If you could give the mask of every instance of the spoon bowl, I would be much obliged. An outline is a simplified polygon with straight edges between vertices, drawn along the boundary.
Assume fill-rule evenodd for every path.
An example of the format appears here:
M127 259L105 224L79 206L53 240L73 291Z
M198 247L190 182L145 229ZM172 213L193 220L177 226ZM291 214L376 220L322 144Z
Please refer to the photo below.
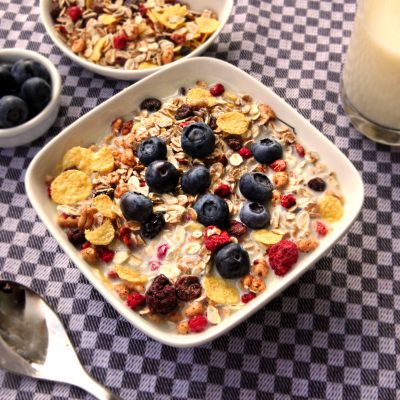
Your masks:
M75 352L71 342L59 318L45 301L37 294L26 287L15 282L0 280L0 368L15 373L35 378L68 383L81 388L102 400L118 400L119 398L97 382L84 370Z

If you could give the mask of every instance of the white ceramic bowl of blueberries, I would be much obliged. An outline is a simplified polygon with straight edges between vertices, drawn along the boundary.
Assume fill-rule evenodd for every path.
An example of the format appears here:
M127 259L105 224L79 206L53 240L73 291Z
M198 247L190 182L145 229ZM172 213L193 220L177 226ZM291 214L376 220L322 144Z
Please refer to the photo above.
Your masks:
M56 67L45 57L33 51L17 49L1 49L0 54L0 147L14 147L31 142L47 132L57 117L60 103L61 79Z

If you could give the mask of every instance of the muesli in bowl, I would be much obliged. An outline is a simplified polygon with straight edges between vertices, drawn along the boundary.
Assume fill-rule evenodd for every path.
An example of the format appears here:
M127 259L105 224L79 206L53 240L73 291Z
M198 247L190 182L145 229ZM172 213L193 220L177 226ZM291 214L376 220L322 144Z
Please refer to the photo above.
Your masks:
M217 325L268 289L268 280L271 273L280 278L293 269L301 258L318 247L321 240L333 230L343 214L344 198L334 171L330 171L315 151L302 146L292 128L278 118L270 105L254 102L249 95L228 92L221 83L198 80L191 86L178 88L176 94L163 100L153 97L143 99L138 110L111 121L109 134L99 142L87 148L76 146L68 150L60 161L59 171L47 179L49 197L57 204L57 224L65 230L67 236L110 289L115 291L127 306L145 318L181 335L200 332Z
M127 71L151 69L169 64L190 54L208 40L219 28L221 24L215 11L205 8L200 11L192 9L189 4L178 1L158 0L136 1L110 0L52 0L48 11L51 17L54 29L61 40L75 55L88 62L104 67Z

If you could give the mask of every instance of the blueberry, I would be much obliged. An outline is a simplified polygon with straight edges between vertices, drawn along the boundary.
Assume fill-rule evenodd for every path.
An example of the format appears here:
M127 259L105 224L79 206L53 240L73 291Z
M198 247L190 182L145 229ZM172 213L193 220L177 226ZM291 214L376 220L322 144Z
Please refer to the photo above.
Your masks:
M266 164L270 164L277 160L282 158L283 154L282 146L275 140L267 138L258 141L253 145L252 150L254 157L259 163Z
M268 210L262 204L255 202L246 202L242 207L240 211L240 218L243 223L252 229L260 229L264 227L269 224L270 220L270 215Z
M149 187L150 191L159 193L163 193L172 192L178 184L179 178L179 172L171 163L167 161L157 160L150 163L146 170L145 174L145 178L146 182Z
M49 74L47 70L43 65L38 62L28 59L23 60L21 59L12 65L11 73L17 83L21 85L28 79L34 77L38 77L43 79L49 83L51 82Z
M183 151L194 158L199 157L204 157L212 153L214 149L215 141L215 136L213 132L210 127L206 124L202 122L196 122L188 125L184 127L181 139L181 144Z
M209 170L205 167L201 165L197 165L189 170L183 174L182 179L182 188L184 192L193 195L204 193L209 187L211 183L211 178Z
M28 116L28 108L25 102L21 99L15 96L10 95L0 98L0 128L10 128L15 126L20 125L26 121Z
M239 183L239 189L243 196L252 201L263 203L271 199L272 195L273 186L271 182L268 177L264 174L259 172L253 172L251 173L246 173L241 176Z
M0 68L4 68L8 71L11 72L12 64L8 63L1 63L0 66Z
M189 46L182 46L180 50L180 55L184 57L185 56L189 55L192 51L192 48Z
M158 137L154 136L147 139L142 142L139 147L137 153L139 159L141 163L147 166L152 162L156 160L161 160L166 159L167 149L166 145L164 141Z
M28 103L30 107L36 111L40 111L44 109L50 101L51 97L51 87L44 79L37 77L32 78L28 79L22 84L21 89L21 97Z
M0 98L6 95L9 95L16 92L18 90L18 86L11 74L9 69L5 65L1 65L0 68Z
M227 228L229 221L229 209L227 203L221 198L215 195L211 194L207 194L202 196L198 199L194 205L194 208L197 214L197 218L200 223L206 226L214 225L223 228Z
M242 246L236 243L230 243L218 251L215 257L215 261L216 267L219 273L223 278L228 279L235 279L240 278L248 274L250 269L250 261L248 253L244 250Z
M142 194L134 192L128 192L123 194L120 201L120 208L126 220L132 220L140 222L144 222L153 212L153 206L152 202L149 198Z

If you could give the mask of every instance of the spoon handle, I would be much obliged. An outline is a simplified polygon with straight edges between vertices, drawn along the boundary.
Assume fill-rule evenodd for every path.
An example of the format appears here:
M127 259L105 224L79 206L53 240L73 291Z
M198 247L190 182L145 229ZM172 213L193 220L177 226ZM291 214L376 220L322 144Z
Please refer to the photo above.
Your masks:
M75 379L73 383L71 382L74 386L78 386L91 394L100 400L121 400L119 397L107 389L88 374L83 372L80 376L79 380Z

